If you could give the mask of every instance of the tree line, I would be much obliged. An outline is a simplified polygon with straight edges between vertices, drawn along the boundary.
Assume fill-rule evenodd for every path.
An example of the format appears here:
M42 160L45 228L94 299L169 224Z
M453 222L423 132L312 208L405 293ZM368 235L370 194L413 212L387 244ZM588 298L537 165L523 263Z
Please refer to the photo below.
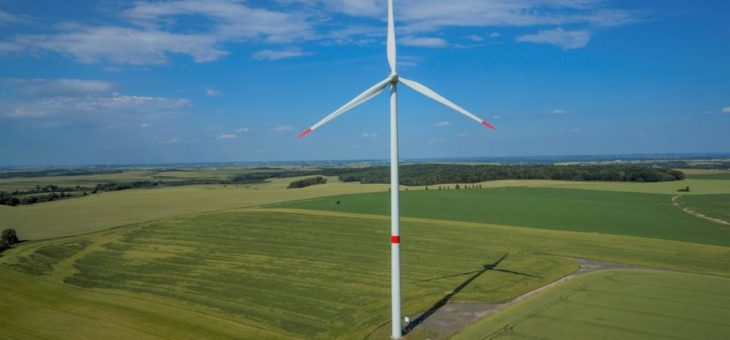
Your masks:
M400 184L408 186L418 186L448 183L473 183L496 180L525 179L581 181L645 182L656 182L682 180L685 174L680 171L657 167L645 167L630 165L475 165L453 164L416 164L399 167ZM390 167L371 167L358 169L328 169L322 172L326 175L337 175L342 182L376 183L390 183Z

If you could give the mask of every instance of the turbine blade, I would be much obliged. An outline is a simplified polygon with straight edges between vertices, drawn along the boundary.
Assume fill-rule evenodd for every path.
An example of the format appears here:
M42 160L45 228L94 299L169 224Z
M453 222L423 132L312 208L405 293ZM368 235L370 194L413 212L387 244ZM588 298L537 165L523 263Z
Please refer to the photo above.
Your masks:
M387 44L387 56L389 64L391 69L391 73L393 74L397 73L397 60L396 51L395 30L393 8L393 0L388 0L388 21Z
M334 119L343 113L371 99L383 91L391 81L389 77L368 89L350 101L315 124L309 128L300 133L298 137L302 137L325 124Z
M399 81L414 90L444 105L449 107L462 114L494 130L497 130L493 125L486 121L473 114L462 108L456 104L443 97L437 93L423 85L417 82L400 77Z

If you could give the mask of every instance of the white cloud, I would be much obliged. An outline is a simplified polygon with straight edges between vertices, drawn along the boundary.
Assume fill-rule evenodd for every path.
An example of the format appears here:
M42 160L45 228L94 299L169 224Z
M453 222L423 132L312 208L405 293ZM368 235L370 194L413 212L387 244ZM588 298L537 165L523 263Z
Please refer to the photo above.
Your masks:
M448 121L441 121L443 122L439 122L433 125L436 127L447 127L451 125L452 124Z
M398 66L402 68L415 67L419 65L422 60L422 58L421 57L411 56L398 55Z
M167 140L163 141L163 143L168 144L175 144L180 143L180 139L178 137L174 137Z
M238 136L235 134L222 134L215 138L219 140L235 139Z
M360 136L363 138L374 138L378 137L378 135L373 133L364 133Z
M116 88L115 84L109 82L96 80L68 79L5 79L2 83L17 89L27 94L36 95L64 95L87 94L110 92Z
M300 48L288 48L290 49L278 50L264 50L256 52L252 55L253 59L262 60L277 60L296 57L308 55L311 54L301 50Z
M294 42L318 41L323 44L334 43L367 45L382 44L385 1L373 0L278 0L272 1L212 0L207 1L177 0L159 2L143 1L122 2L123 10L117 19L105 25L83 24L61 24L50 34L22 34L0 41L0 54L29 52L36 56L46 52L62 53L84 63L110 62L117 64L163 64L169 62L171 55L185 55L200 63L214 61L228 55L228 45L246 43L266 44L271 45L254 54L254 58L272 60L300 56L307 53L289 46ZM440 47L449 45L446 39L433 36L441 29L447 27L546 27L545 31L517 38L531 42L552 43L567 49L583 47L591 39L587 27L623 25L638 20L641 13L615 8L606 0L467 0L453 1L431 0L401 0L396 3L399 36L403 44L415 46ZM353 17L374 19L369 22L342 20L334 16L338 13ZM184 31L179 30L180 23L192 17L197 24ZM0 23L19 18L0 11ZM566 25L577 28L572 31L557 31L551 28ZM499 33L495 32L488 36L495 39Z
M0 52L10 53L22 51L40 52L49 51L68 55L83 63L94 63L105 61L120 64L162 64L168 62L170 53L190 56L196 63L215 61L228 54L222 46L227 43L251 41L264 41L272 43L282 43L313 38L313 25L307 22L308 16L302 13L288 13L249 7L235 0L217 0L205 1L181 0L158 3L139 1L121 15L127 22L123 25L96 26L73 24L58 25L56 34L33 34L19 35L0 46ZM178 18L198 15L210 20L210 24L195 31L180 33L169 29Z
M557 29L545 30L541 30L534 34L523 35L516 38L516 41L521 42L528 42L542 44L550 44L558 46L565 50L581 48L585 47L591 39L591 32L583 30L569 31L562 28L555 28Z
M723 110L720 110L724 113L730 113L730 106L727 106L721 109Z
M147 28L143 29L113 26L87 26L66 24L59 26L59 33L52 35L24 35L16 37L15 43L28 50L49 51L56 52L68 55L83 63L95 63L105 60L113 63L124 64L163 64L169 61L168 53L184 54L192 57L195 62L210 62L228 54L218 46L219 41L215 36L199 34L179 34L162 31L154 28Z
M221 96L223 95L222 91L215 89L211 88L207 88L205 92L207 96L214 97Z
M569 111L562 109L556 109L550 112L550 113L558 115L562 115L570 113L569 112Z
M293 131L295 128L293 126L289 125L279 125L281 126L277 126L272 129L275 132L286 132Z
M423 37L405 36L398 41L403 45L409 46L430 47L446 47L448 44L446 40L442 38L432 37Z
M150 127L150 124L145 122L141 124L140 125L141 128L146 128Z
M490 32L489 38L494 39L501 37L501 34L498 32L492 32L491 34Z
M35 118L60 115L69 116L83 114L100 115L112 113L139 114L157 114L176 111L189 106L190 102L186 99L176 99L156 97L117 95L111 96L56 97L50 97L21 102L3 103L0 107L0 117L19 118Z
M27 23L30 21L26 18L12 15L8 13L1 10L0 11L0 25L5 24L20 24Z
M236 133L245 133L250 131L250 129L248 128L240 128L235 130Z
M484 38L482 36L476 35L470 35L467 37L470 41L475 42L480 42L484 41Z

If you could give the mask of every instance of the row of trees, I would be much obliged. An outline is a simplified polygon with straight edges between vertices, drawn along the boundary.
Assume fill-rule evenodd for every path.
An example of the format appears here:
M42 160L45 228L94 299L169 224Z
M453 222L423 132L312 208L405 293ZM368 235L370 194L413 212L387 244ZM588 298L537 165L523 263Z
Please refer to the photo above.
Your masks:
M321 176L317 176L315 177L311 177L291 182L286 189L301 188L306 187L314 185L323 184L327 183L327 179Z
M444 183L474 183L486 181L512 179L530 179L584 181L658 182L679 180L684 179L684 174L680 171L656 167L645 167L629 165L474 165L452 164L419 164L400 166L400 184L413 186L432 185ZM338 174L340 180L344 182L379 183L390 183L389 167L371 167L359 169L333 169L325 170L323 174Z
M119 169L113 170L95 170L73 169L48 169L46 170L38 170L16 171L12 171L0 172L0 178L30 177L64 176L81 176L85 175L108 174L122 173L124 170Z

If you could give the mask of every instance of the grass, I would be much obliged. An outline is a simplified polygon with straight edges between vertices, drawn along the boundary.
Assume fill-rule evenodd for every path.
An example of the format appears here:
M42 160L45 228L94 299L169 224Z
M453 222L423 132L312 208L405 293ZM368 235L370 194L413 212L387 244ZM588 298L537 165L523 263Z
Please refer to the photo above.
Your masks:
M400 212L402 216L512 225L549 229L637 236L728 246L730 242L730 234L723 226L690 215L673 206L669 195L570 189L540 188L494 188L492 189L409 191L401 192ZM276 205L284 208L309 209L384 215L389 215L389 198L387 192L329 197ZM712 195L709 200L728 196Z
M482 320L463 330L454 339L501 339L524 338L559 339L667 339L671 338L688 339L721 339L730 337L730 295L728 291L730 280L722 278L663 272L617 270L613 271L591 273L532 298L503 312Z
M192 333L201 337L224 337L229 328L217 329L212 325L232 323L229 327L245 330L237 335L253 338L361 338L389 319L389 224L387 218L371 215L359 216L333 212L245 209L155 221L70 239L31 242L5 253L0 259L3 278L0 289L15 295L7 304L15 308L2 320L4 333L11 337L28 337L27 331L47 332L39 335L60 338L70 333L53 333L37 326L44 323L72 323L81 334L100 335L112 319L120 337L145 337L164 336L195 327L205 320L206 325ZM506 255L497 268L528 275L490 270L453 297L454 301L503 302L576 270L577 266L565 257L575 257L730 276L730 248L630 237L558 231L423 219L406 219L402 222L404 314L413 315L426 309L464 281L465 277L457 274L478 270ZM22 258L30 258L24 265L33 266L32 255L52 245L71 246L77 241L90 243L69 257L67 252L50 252L57 259L50 274L36 277L36 281L26 274L9 270ZM203 313L206 319L194 320L195 313ZM48 261L42 260L37 265L44 269ZM103 316L99 325L94 316Z
M363 185L352 183L341 183L335 178L328 178L328 184L299 189L286 189L287 184L298 178L275 179L268 183L252 185L229 185L189 186L153 189L128 190L115 192L106 192L84 197L19 207L0 206L0 229L15 228L21 239L41 239L59 237L92 232L129 224L187 214L251 206L294 199L302 199L347 193L382 191L386 190L384 185Z
M683 195L680 199L684 206L688 207L702 214L715 218L719 218L726 221L730 221L730 194L719 194L717 195L703 195L687 196Z

